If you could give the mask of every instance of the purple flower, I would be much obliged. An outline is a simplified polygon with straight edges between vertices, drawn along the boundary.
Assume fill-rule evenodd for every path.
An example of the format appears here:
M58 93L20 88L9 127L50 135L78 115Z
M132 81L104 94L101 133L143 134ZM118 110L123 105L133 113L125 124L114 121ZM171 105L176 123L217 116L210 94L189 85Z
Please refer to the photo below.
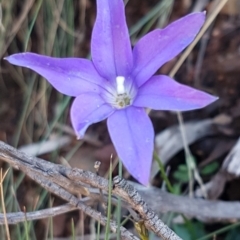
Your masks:
M151 121L146 113L145 108L160 110L183 111L202 108L216 100L218 98L178 83L169 77L162 75L153 75L162 65L173 58L192 42L205 20L205 13L196 13L190 14L174 22L165 28L152 31L139 40L132 51L124 13L124 5L122 0L97 0L97 16L92 35L91 47L92 61L79 58L56 58L30 53L15 54L6 58L10 63L32 69L44 77L60 92L67 95L76 97L71 108L71 118L73 127L78 137L82 137L89 125L108 118L107 123L109 132L113 143L120 158L127 169L141 184L148 184L154 144L154 133Z

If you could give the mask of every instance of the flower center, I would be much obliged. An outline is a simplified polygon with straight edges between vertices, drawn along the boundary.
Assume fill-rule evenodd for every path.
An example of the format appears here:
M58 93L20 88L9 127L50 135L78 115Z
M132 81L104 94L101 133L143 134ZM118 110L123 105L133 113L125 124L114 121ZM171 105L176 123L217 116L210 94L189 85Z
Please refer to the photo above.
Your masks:
M101 94L105 101L115 108L120 109L124 108L132 104L137 92L137 90L134 84L133 83L131 78L127 78L127 79L123 76L117 76L115 80L115 84L111 84L107 85L104 86L104 90Z
M117 94L116 99L115 97L115 102L114 106L118 108L123 108L131 104L131 99L129 95L130 94L126 92L125 85L125 77L121 76L117 76L116 78Z

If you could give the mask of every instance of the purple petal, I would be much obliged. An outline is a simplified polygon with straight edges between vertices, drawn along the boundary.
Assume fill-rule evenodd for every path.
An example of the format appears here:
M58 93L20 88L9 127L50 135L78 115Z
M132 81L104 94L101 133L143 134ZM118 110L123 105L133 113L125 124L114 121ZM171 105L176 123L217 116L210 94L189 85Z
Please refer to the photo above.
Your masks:
M123 0L97 0L97 16L92 35L91 50L93 63L100 74L102 76L110 81L115 81L116 76L127 76L130 72L132 68L132 54L131 45L129 37L128 30L126 23L124 9L124 4Z
M20 54L15 54L5 58L6 60L15 65L19 66L26 67L33 70L38 73L49 81L51 85L57 89L61 93L71 96L76 96L82 93L87 92L99 92L99 86L103 84L104 79L100 77L96 70L91 61L85 59L75 58L55 58L37 54L31 53L22 53Z
M191 43L199 31L203 24L205 19L205 13L194 13L186 16L172 23L165 28L161 29L155 30L144 36L135 46L133 50L133 59L135 68L132 76L135 80L138 86L140 86L145 82L165 63L172 59Z
M217 100L218 98L201 91L195 89L179 83L167 76L162 75L154 76L143 85L139 88L138 93L133 103L134 106L141 107L146 107L157 110L162 110L183 111L197 109L202 108L211 103Z
M91 124L99 122L105 119L111 114L114 112L114 109L103 100L98 94L92 93L86 93L78 96L74 101L72 105L70 114L73 127L78 137L79 138L83 137L87 129Z
M109 117L107 122L110 135L119 157L122 161L124 165L131 174L135 178L141 183L145 185L149 184L150 170L152 161L153 149L154 133L152 124L144 109L142 108L129 107L122 110L118 110Z

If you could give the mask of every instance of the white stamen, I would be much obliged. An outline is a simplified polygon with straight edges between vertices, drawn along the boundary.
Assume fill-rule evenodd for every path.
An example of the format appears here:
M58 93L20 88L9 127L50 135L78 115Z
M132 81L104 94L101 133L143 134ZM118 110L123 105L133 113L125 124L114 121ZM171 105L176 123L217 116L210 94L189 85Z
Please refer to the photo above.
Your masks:
M124 81L125 83L125 77L121 76L117 76L116 78L117 86L117 93L120 94L124 94L125 92Z

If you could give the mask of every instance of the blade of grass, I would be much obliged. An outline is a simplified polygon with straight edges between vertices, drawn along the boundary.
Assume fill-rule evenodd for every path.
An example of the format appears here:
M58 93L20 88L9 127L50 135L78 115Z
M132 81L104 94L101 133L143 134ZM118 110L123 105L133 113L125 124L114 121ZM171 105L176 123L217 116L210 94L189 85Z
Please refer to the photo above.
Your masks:
M174 189L171 184L168 178L163 165L161 161L156 152L154 152L154 158L157 162L161 173L161 175L166 184L169 191L174 194L175 193Z
M75 240L76 239L75 230L75 226L73 218L71 218L71 224L72 236L72 240Z
M156 27L158 28L162 28L166 22L166 20L171 11L173 6L174 0L163 0L165 1L161 2L163 6L162 7L158 13L147 23L145 25L141 31L141 36L143 36L149 32L154 24L157 22ZM140 39L140 36L139 37Z
M42 5L43 0L39 0L37 3L36 10L35 9L33 19L30 25L29 30L27 33L24 46L24 51L28 50L27 49L27 46L29 42L30 36L32 32L33 27L35 23L40 9Z
M1 196L2 210L4 215L5 227L7 238L9 240L11 240L10 236L10 232L9 229L6 215L6 211L4 199L3 186L3 182L9 170L10 169L8 169L3 176L2 172L2 168L1 167L0 174L0 186Z
M107 216L107 221L105 233L105 240L108 240L109 238L110 227L111 213L111 207L112 191L112 158L110 159L109 176L109 182L108 195L108 199Z
M47 139L50 135L55 126L61 117L63 113L69 104L69 103L71 99L70 97L64 97L61 104L61 107L58 113L51 123L45 136L44 137L43 141Z
M161 1L140 20L134 26L129 29L130 36L134 35L135 34L146 24L153 18L157 15L161 15L170 4L171 6L171 1L167 0L163 0L165 1Z
M18 126L16 130L12 145L15 147L17 147L20 137L20 136L24 122L25 122L25 118L28 108L32 94L33 87L35 83L36 74L34 74L32 78L29 82L29 86L26 94L25 95L24 105L22 111L19 122L18 121Z
M96 240L100 240L100 229L101 225L99 221L97 223L97 233Z
M227 232L227 231L240 226L240 222L238 222L233 224L232 224L228 226L222 228L207 235L203 237L196 239L197 240L202 240L211 239L222 233Z
M119 196L117 199L117 227L118 225L117 230L117 240L120 240L120 235L121 219L121 199ZM122 162L119 158L118 163L118 174L122 179L122 169L123 167Z
M29 240L29 229L28 222L25 216L24 227L25 232L24 236L25 234L24 239ZM24 207L24 212L26 217L26 207Z

